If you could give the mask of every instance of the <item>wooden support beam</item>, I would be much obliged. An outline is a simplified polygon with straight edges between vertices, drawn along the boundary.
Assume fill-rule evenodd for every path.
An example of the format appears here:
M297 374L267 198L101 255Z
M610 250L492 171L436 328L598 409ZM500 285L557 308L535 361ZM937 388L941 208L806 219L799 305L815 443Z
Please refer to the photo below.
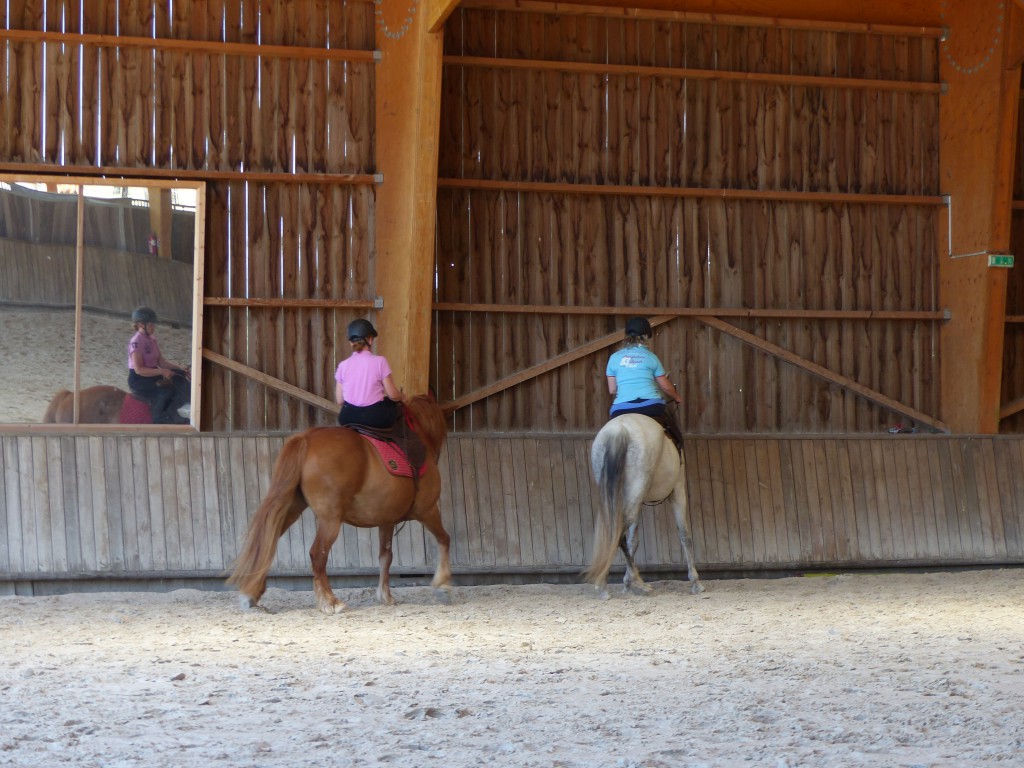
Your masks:
M246 377L258 383L300 400L308 404L322 409L334 415L338 412L339 406L332 401L308 392L281 380L258 371L250 367L234 361L224 356L205 348L201 351L203 359Z
M43 163L20 163L0 162L0 173L42 176L52 174L62 177L70 175L86 177L99 177L107 179L136 178L167 180L210 181L240 181L291 184L359 185L372 185L381 182L380 174L335 174L327 173L242 171L209 169L169 169L149 167L96 166L80 165L58 165Z
M255 44L192 39L162 38L56 32L52 31L5 29L0 28L0 41L32 44L39 43L96 48L115 48L144 49L193 53L200 52L216 55L304 60L321 60L343 62L374 62L378 56L376 51Z
M502 11L515 11L538 14L585 15L653 21L670 21L729 26L764 27L787 30L806 30L847 33L865 33L900 36L942 37L941 18L936 7L927 7L922 3L916 3L910 14L904 7L893 13L894 3L859 3L839 2L842 8L828 8L825 2L762 0L751 2L729 0L728 8L712 2L668 0L552 0L462 0L458 7Z
M901 414L919 423L929 426L938 431L944 432L948 431L944 423L926 414L885 396L848 378L799 356L774 344L718 319L710 316L697 318L707 325L742 341L764 352L802 369L830 383L837 385L879 405Z
M929 415L907 406L846 377L831 371L765 340L709 315L699 315L695 318L710 326L831 383L853 392L862 397L908 418L942 432L948 431L945 424ZM622 333L615 331L541 363L494 382L441 405L444 411L451 412L498 393L621 341ZM653 328L677 318L675 314L664 314L649 319ZM638 309L634 308L627 314L635 314Z
M429 32L426 10L408 9L404 0L383 0L376 8L377 38L382 57L375 71L375 141L377 166L384 178L378 189L375 208L376 278L377 291L384 299L383 309L377 316L381 353L388 357L396 383L408 393L426 392L429 377L431 318L434 266L434 241L443 43L442 34Z
M614 344L623 341L623 333L619 331L606 335L546 361L494 382L441 405L444 412L451 412L512 387ZM655 327L676 318L671 316L650 317L651 326ZM637 313L635 308L631 314Z
M436 33L441 32L444 24L450 16L459 5L459 0L424 0L425 10L427 17L427 27L429 33Z
M910 195L863 193L789 191L783 190L645 186L635 185L587 184L459 178L437 178L438 189L461 189L526 193L596 195L616 196L721 199L732 200L854 204L940 206L945 204L944 197L936 195Z
M283 298L244 298L222 297L204 297L201 302L207 307L231 307L248 309L263 308L288 309L347 309L351 308L364 309L371 309L379 306L375 300L313 299Z
M940 338L942 416L954 432L990 434L998 432L1006 294L1007 270L988 268L988 254L1008 251L1012 208L1011 191L1016 118L1019 95L1019 71L1004 68L1010 51L1006 38L1006 4L1001 0L978 0L974 4L946 3L944 17L950 35L940 45L940 73L949 90L940 98L940 182L949 199L949 219L940 225L940 304L952 310L952 320L942 327Z
M1008 37L1007 35L1008 46L1006 68L1013 69L1024 66L1024 0L1016 0L1010 6L1009 10Z
M630 316L641 313L674 317L694 317L705 316L759 319L842 320L869 321L885 320L920 321L945 321L950 319L950 314L945 311L810 310L761 308L659 307L572 306L560 305L520 305L473 303L439 302L432 305L435 311L521 314L582 315L611 316L617 315Z
M503 70L527 70L541 72L553 72L702 81L725 81L806 87L868 90L875 92L940 93L942 84L925 81L912 81L752 72L635 65L620 65L597 62L588 62L450 55L444 57L444 64L448 66L478 68L495 68Z

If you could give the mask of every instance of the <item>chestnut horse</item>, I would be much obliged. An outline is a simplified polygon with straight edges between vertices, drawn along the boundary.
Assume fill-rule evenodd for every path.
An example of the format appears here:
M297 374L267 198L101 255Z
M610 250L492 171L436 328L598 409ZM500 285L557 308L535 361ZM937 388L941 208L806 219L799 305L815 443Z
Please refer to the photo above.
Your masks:
M621 549L627 561L623 581L625 588L630 591L649 592L651 588L641 578L634 561L638 540L637 533L642 505L654 505L668 499L673 510L693 595L704 591L694 563L692 542L687 516L687 499L684 459L659 423L649 416L630 413L613 418L604 425L595 438L591 451L591 469L599 489L600 503L597 510L592 561L585 573L585 578L597 587L602 597L607 597L606 579L617 550Z
M419 521L438 540L438 561L431 586L446 598L451 578L449 559L450 538L443 527L439 510L440 478L437 462L448 430L444 414L432 397L420 394L405 401L405 415L427 448L425 472L415 480L390 474L371 442L345 427L316 427L293 436L285 442L275 464L270 487L254 516L228 582L237 586L243 610L256 607L266 588L267 573L275 556L279 539L308 506L316 516L317 530L310 551L314 591L318 609L327 614L339 613L347 607L332 592L326 571L328 556L344 522L357 527L379 529L379 580L376 596L380 603L394 605L389 582L393 534L397 524L411 520Z
M79 424L117 424L121 423L144 424L152 423L150 407L147 403L114 386L100 385L80 389L79 394ZM73 393L63 388L51 399L43 418L44 423L69 424L73 422Z

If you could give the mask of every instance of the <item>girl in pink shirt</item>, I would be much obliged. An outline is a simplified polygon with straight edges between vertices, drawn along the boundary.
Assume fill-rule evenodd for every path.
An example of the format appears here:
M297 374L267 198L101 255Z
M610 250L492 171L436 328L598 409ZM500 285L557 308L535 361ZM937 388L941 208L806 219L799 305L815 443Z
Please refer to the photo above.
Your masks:
M128 383L130 391L150 405L153 424L188 424L188 420L176 413L181 406L189 401L190 375L187 369L163 358L155 336L157 317L155 311L148 307L140 307L132 312L132 321L135 332L128 344Z
M406 398L393 382L391 369L386 358L373 353L372 344L378 334L372 324L364 319L357 319L348 325L348 337L353 351L351 356L340 362L335 373L336 387L336 401L341 407L338 417L339 425L357 424L384 429L391 427L399 416L399 404Z

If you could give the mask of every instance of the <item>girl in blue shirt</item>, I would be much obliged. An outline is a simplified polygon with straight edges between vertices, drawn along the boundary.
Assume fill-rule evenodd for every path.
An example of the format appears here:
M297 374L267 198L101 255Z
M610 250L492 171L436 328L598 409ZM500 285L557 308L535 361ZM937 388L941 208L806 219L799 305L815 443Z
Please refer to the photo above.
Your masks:
M612 354L606 368L606 374L609 391L614 398L609 415L613 417L627 413L637 413L653 417L668 428L673 439L682 437L674 420L666 416L666 398L681 404L681 397L667 375L658 357L646 347L652 335L651 325L646 318L635 317L628 320L625 327L625 342L622 348Z

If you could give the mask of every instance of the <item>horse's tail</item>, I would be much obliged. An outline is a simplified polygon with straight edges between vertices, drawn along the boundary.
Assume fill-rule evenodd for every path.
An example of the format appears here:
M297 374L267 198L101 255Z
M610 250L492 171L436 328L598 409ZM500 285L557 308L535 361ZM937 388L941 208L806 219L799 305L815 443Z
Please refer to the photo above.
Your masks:
M596 518L592 559L590 566L584 572L584 579L595 584L602 584L606 578L616 553L624 529L623 490L628 439L626 432L618 429L607 438L601 466L595 468L601 501Z
M62 389L53 396L43 416L43 423L58 423L58 414L61 408L67 399L72 394L68 390Z
M239 591L255 602L263 593L266 575L275 557L278 540L295 518L288 519L298 493L302 467L306 456L308 443L305 433L287 439L274 465L271 485L252 520L243 546L235 561L233 570L226 583L236 585Z

